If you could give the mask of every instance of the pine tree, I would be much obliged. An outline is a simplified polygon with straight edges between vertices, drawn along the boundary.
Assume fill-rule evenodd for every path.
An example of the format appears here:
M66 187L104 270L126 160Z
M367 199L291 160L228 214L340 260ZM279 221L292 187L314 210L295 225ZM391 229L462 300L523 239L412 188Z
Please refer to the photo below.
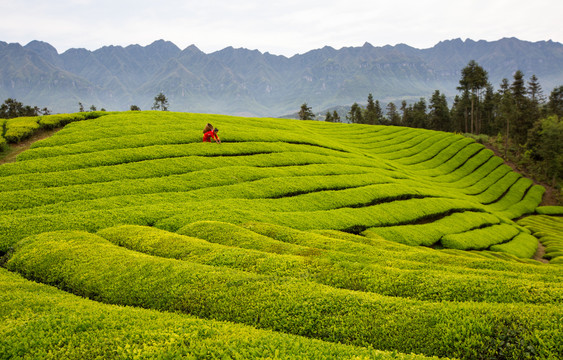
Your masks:
M412 127L421 128L428 128L428 118L426 112L427 108L426 104L426 100L424 98L420 98L420 100L413 105L412 110Z
M315 118L315 116L311 109L311 107L307 106L307 103L303 103L301 106L301 108L298 114L300 120L314 120Z
M563 85L558 87L554 88L549 97L549 100L547 106L547 110L549 114L553 114L563 118Z
M504 150L504 157L506 160L507 152L511 135L511 124L515 116L515 111L514 100L508 79L504 78L500 84L500 88L498 94L500 98L499 113L499 117L502 122L503 119L505 126L505 130L504 135L505 139Z
M376 120L376 124L381 124L383 119L383 113L379 100L376 100L375 103L375 110Z
M542 104L545 102L545 96L543 95L543 91L538 79L534 73L530 79L528 83L528 94L533 103Z
M352 105L348 114L346 117L349 122L356 124L363 124L364 120L362 112L364 111L362 109L355 101L353 105Z
M401 119L396 106L393 102L389 102L387 105L386 110L386 114L388 122L392 125L400 125Z
M153 110L158 110L167 111L169 106L168 100L167 99L165 95L161 92L154 98L154 103L152 107Z
M325 122L334 122L333 117L332 119L332 115L328 110L325 116Z
M462 71L462 77L459 82L460 85L457 89L463 93L470 92L471 110L471 120L469 132L474 134L476 126L476 121L480 120L475 116L476 112L476 103L478 104L480 100L480 90L486 86L488 82L488 73L472 59Z
M432 96L430 101L429 108L430 110L428 115L429 121L429 127L434 130L450 131L451 126L451 121L450 114L445 94L440 94L440 90L436 90Z
M527 97L527 91L525 86L524 75L519 69L513 76L513 81L510 87L515 106L514 127L513 136L518 144L523 145L526 143L528 130L533 127L534 122L531 118L530 109L531 109L529 100Z
M338 123L342 122L341 121L341 120L340 116L336 110L334 110L333 113L332 117L333 121L333 122Z
M377 118L376 107L371 92L368 96L368 100L365 112L364 120L366 124L377 125L378 123Z

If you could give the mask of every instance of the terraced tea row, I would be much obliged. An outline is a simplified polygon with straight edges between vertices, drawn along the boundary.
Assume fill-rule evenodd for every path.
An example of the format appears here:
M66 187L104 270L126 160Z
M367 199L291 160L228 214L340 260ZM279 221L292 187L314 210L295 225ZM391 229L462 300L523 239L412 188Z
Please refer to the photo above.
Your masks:
M0 268L1 305L0 350L15 357L26 354L80 358L87 353L93 356L217 357L248 358L419 358L441 356L463 359L486 358L557 358L563 355L562 329L563 275L559 266L531 260L539 241L518 217L536 211L544 189L519 176L484 147L463 136L408 128L158 112L128 112L105 115L94 120L75 122L20 155L17 162L0 168L0 254L8 270L51 286L38 285ZM201 129L208 121L219 127L222 144L201 143ZM54 287L95 300L89 301L53 288Z
M404 264L397 259L395 265L380 265L382 256L379 246L384 240L377 239L369 245L337 240L314 234L292 231L292 241L300 241L300 245L288 247L283 234L289 230L271 225L251 223L252 228L275 233L278 240L227 223L201 222L186 226L177 232L192 236L184 236L153 228L137 226L120 226L102 230L97 234L120 246L157 256L180 259L212 266L224 266L265 275L290 276L339 288L424 300L548 303L563 303L563 290L557 282L561 277L554 276L547 286L545 279L534 281L513 279L502 274L486 275L479 271L472 271L458 264L456 269L410 269L411 263ZM294 254L280 254L281 248ZM243 243L254 248L238 248ZM530 293L530 288L539 289ZM390 257L396 254L389 252ZM333 250L337 245L339 250Z
M482 146L460 136L415 129L377 126L351 126L269 119L244 119L244 127L240 118L188 114L122 113L104 116L95 120L71 124L48 140L39 142L16 163L1 167L0 198L1 202L0 233L5 234L2 249L28 235L65 228L64 222L76 229L95 230L119 223L152 224L173 230L200 219L243 221L255 220L290 225L302 229L334 229L360 232L368 228L414 224L424 221L437 221L448 215L468 211L487 213L506 226L515 226L508 220L533 211L541 199L544 190L505 168ZM218 120L226 133L223 145L201 144L198 124ZM425 239L425 245L441 242L442 237L453 232L448 230L438 239ZM465 231L492 224L484 220ZM309 176L334 175L329 180ZM502 237L501 243L510 241L515 235ZM211 198L214 205L212 211L205 202ZM112 211L109 223L104 210Z
M64 231L44 234L28 238L18 245L6 264L8 269L19 272L30 278L106 303L144 307L165 311L179 311L214 320L226 320L263 328L330 341L408 353L413 352L429 355L471 358L485 349L490 356L496 356L508 350L510 358L517 356L520 349L507 349L498 339L507 336L538 349L541 357L556 357L558 353L556 339L562 336L558 323L563 313L561 306L512 304L508 307L501 304L446 302L425 302L338 289L292 277L268 276L217 266L211 266L144 255L116 246L97 236L88 233ZM549 332L552 340L543 337L541 347L535 334ZM513 323L519 324L518 333L512 334L506 326ZM458 338L461 333L469 334L462 339Z
M51 287L34 283L0 267L0 301L2 308L0 315L0 347L3 357L10 358L28 357L37 359L46 358L82 359L91 358L235 358L245 359L262 358L293 359L300 358L360 358L385 360L390 359L419 360L430 359L421 355L406 355L322 341L225 322L199 319L189 315L103 304L66 293Z
M519 224L531 230L534 235L539 238L541 243L545 246L545 253L544 258L550 259L550 262L554 264L563 264L563 218L559 216L539 215L527 217L519 221ZM556 207L547 212L557 215L563 215L563 207Z

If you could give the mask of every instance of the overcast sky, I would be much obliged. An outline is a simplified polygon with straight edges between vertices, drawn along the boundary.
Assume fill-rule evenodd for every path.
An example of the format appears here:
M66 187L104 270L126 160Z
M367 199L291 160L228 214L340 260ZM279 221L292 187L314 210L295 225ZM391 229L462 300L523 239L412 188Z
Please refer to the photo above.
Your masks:
M291 56L328 45L338 49L348 46L362 46L366 41L375 46L394 45L402 43L421 49L431 47L440 41L456 38L493 41L506 37L516 37L522 40L532 41L551 40L563 43L563 0L385 0L283 0L275 2L262 0L0 0L0 41L25 45L33 39L50 43L61 53L70 48L83 48L94 50L107 45L147 45L158 39L169 40L182 49L192 44L208 54L229 47L253 49L278 55Z

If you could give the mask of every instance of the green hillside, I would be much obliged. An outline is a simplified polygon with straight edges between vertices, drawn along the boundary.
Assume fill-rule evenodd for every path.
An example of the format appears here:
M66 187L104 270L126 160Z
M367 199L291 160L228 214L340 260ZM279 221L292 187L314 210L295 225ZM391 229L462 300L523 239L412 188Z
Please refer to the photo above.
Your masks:
M45 358L177 358L339 358L420 359L431 357L470 359L556 359L563 356L563 268L558 264L561 208L549 208L550 215L522 216L535 213L545 190L519 175L481 145L460 135L408 128L161 112L97 113L98 118L74 122L48 139L36 142L13 163L0 165L0 253L4 269L0 269L0 353L12 357ZM203 126L210 121L219 131L223 143L201 143ZM545 238L547 265L532 259L546 231L553 236ZM32 120L40 124L64 121L64 116Z

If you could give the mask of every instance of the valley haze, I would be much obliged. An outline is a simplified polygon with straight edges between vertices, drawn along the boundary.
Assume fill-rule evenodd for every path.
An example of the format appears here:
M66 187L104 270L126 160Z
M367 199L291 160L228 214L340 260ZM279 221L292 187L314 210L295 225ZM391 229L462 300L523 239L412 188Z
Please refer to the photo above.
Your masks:
M379 47L366 43L362 46L337 49L328 46L289 57L240 48L229 47L207 54L192 45L182 50L170 41L158 40L149 45L106 46L94 51L74 48L59 54L51 44L40 41L32 41L24 46L0 41L0 99L14 98L26 104L47 108L56 113L77 111L79 101L87 108L92 105L109 110L128 110L132 104L144 110L150 109L157 94L162 91L168 99L172 111L275 117L297 112L301 104L306 102L316 113L334 106L365 102L369 93L384 103L392 101L399 105L401 100L417 100L421 97L428 97L437 89L451 98L456 95L462 68L473 59L489 73L489 81L497 90L503 77L511 81L515 70L522 70L527 81L533 74L537 76L546 96L557 86L563 84L563 44L551 41L528 42L513 38L504 38L496 41L450 40L443 41L428 49L419 49L403 44Z

